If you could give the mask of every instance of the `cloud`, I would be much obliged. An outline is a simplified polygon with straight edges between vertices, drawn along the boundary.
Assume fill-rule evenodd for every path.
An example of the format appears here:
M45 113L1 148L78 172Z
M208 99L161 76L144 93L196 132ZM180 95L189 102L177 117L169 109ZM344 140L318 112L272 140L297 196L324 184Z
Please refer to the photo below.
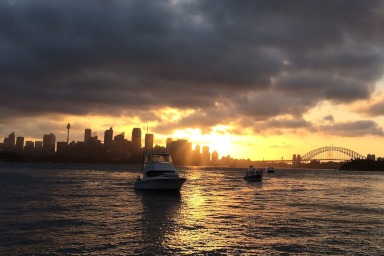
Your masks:
M169 107L182 110L193 109L194 113L173 123L176 127L199 126L206 130L215 125L233 123L251 124L258 121L277 120L278 116L287 115L307 125L301 118L309 109L326 100L330 100L338 104L369 98L373 91L375 82L383 75L384 51L384 5L382 1L330 1L172 1L38 1L9 0L0 2L0 88L0 119L9 121L17 118L36 117L52 114L77 116L93 114L119 117L123 115L129 117ZM292 122L274 123L280 127L292 128ZM147 115L142 119L160 120L157 114ZM379 105L372 108L373 113L381 114Z
M309 97L317 102L320 100L332 100L336 102L345 102L354 101L360 99L366 99L370 96L372 85L359 81L354 80L347 77L343 78L337 77L330 77L328 73L306 73L302 74L288 75L275 83L279 91L283 91L287 94Z
M358 120L360 121L346 122L338 123L329 125L325 125L318 128L324 133L330 135L346 137L359 137L369 135L380 136L384 136L384 132L382 128L375 122L370 120Z
M380 116L384 116L384 95L380 95L382 96L379 96L375 99L369 102L365 102L358 107L356 108L358 113L362 114L363 115L371 117Z
M333 115L328 115L323 118L324 120L329 122L332 123L334 122L334 118Z

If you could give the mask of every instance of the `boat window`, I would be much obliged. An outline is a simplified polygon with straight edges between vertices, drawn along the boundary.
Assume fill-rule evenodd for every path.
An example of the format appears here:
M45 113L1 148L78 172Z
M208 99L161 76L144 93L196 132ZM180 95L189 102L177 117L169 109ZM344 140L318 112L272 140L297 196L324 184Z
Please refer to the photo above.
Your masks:
M154 154L152 155L147 155L146 158L146 162L172 162L171 156L167 154Z
M149 177L155 177L166 174L173 174L176 172L172 171L150 171L146 173L146 176Z

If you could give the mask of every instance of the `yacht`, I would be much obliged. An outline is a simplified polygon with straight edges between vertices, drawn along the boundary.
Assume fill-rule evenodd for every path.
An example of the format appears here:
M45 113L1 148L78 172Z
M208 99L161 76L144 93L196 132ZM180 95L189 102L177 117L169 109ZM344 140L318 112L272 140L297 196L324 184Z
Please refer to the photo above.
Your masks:
M251 165L246 171L244 178L245 180L250 181L262 181L262 179L264 172L262 168L255 168Z
M134 184L134 189L149 190L174 190L179 191L186 180L187 179L180 176L173 165L171 155L167 153L150 153L146 155L142 171L143 171L142 176L138 177Z
M275 172L275 168L271 166L269 166L266 168L266 172L269 173L274 173Z

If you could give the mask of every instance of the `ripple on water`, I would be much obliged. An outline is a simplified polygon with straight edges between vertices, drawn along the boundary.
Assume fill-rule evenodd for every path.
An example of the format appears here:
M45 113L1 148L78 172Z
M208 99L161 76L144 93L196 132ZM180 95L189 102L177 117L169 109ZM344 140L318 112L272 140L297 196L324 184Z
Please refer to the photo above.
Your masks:
M185 172L188 179L180 193L141 192L133 190L133 182L138 173L136 169L119 169L115 166L110 170L88 169L84 166L76 170L61 167L56 169L21 167L14 169L0 169L0 190L1 196L0 219L0 252L7 255L204 255L384 255L383 233L384 227L384 175L366 173L357 175L353 172L278 170L261 182L252 183L242 180L243 172L229 168L187 168Z

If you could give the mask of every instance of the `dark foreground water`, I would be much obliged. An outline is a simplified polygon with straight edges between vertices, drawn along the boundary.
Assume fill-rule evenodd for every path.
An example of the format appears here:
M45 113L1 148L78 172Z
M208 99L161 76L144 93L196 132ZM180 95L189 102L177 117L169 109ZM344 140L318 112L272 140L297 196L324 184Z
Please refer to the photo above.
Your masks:
M185 168L186 182L180 193L152 193L138 192L133 189L133 180L138 176L138 169L131 166L97 166L44 164L36 165L14 164L0 164L0 255L7 255L384 255L384 173L350 172L307 170L278 170L273 174L267 174L262 183L249 183L242 179L243 173L235 169L213 168Z

